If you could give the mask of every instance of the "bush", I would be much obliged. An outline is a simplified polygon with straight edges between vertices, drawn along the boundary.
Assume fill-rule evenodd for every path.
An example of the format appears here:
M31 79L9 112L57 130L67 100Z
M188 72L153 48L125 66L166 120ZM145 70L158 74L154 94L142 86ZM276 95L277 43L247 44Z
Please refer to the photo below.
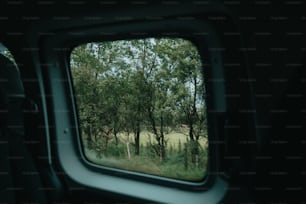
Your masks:
M126 157L127 153L126 151L126 147L123 143L119 142L117 145L113 142L111 142L108 147L107 152L109 156L118 158L122 158Z

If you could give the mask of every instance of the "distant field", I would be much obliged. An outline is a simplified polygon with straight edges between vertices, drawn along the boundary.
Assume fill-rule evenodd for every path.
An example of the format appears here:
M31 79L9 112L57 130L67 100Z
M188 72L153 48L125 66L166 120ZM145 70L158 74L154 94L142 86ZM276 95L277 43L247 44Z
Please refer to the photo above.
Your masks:
M182 131L180 132L174 131L169 132L171 133L165 134L165 141L167 141L167 143L168 147L172 146L174 148L178 148L179 143L180 141L182 146L187 140L188 136L187 137L188 133L186 130L185 133ZM156 140L154 134L148 131L142 131L140 135L140 144L145 145L149 142L153 143L157 141ZM207 142L207 138L201 137L199 140L199 142L202 148L206 147L206 149L208 144ZM120 136L119 137L122 142L125 142L126 140L126 134L122 133L118 135ZM130 133L129 140L132 143L134 139L134 135Z

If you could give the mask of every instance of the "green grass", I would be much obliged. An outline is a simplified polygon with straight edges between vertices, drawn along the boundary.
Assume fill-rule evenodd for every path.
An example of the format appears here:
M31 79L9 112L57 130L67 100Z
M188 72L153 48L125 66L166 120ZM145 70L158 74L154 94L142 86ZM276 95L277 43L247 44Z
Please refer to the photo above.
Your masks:
M201 181L205 177L208 157L207 152L208 148L207 143L207 139L203 137L199 141L200 145L199 164L197 168L191 161L191 153L189 148L187 156L188 158L188 165L187 170L185 166L184 143L186 143L187 139L186 133L178 132L173 131L165 135L167 141L166 152L166 157L163 161L155 154L150 151L149 143L155 143L155 137L147 131L142 131L140 137L140 155L135 155L133 146L134 138L132 135L129 136L131 157L129 160L126 145L126 134L122 133L119 134L119 144L115 146L114 140L110 141L106 152L102 153L98 151L99 147L89 150L86 144L86 140L82 140L85 144L85 154L88 160L96 164L103 166L127 170L130 171L137 172L165 177L182 180L193 181ZM181 143L181 148L179 148L179 143Z
M181 162L165 162L161 163L158 159L153 159L149 157L139 156L133 156L130 160L121 158L109 157L98 158L92 150L86 150L86 156L88 160L96 164L108 167L116 168L130 171L149 174L159 176L176 179L190 181L200 181L204 179L206 173L206 169L203 164L202 167L189 167L187 170Z

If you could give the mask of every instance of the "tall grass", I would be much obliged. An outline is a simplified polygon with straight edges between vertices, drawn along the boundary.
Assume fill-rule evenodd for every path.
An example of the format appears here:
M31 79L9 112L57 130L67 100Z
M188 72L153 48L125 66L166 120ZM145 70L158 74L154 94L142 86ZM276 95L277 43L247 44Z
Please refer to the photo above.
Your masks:
M191 156L190 147L186 152L183 147L186 142L181 134L171 133L171 140L168 140L166 148L166 156L162 162L151 147L152 143L149 139L145 140L145 136L143 136L140 147L140 154L135 156L135 147L132 141L129 145L131 154L130 160L128 157L126 143L121 138L118 144L111 140L107 148L102 151L98 151L98 147L90 149L89 150L85 144L85 154L88 160L98 165L116 168L120 169L165 177L182 180L193 181L200 181L205 177L207 166L208 154L207 141L203 140L200 144L199 157L199 165L196 167L191 161ZM97 142L96 146L100 144ZM142 134L146 136L146 133Z

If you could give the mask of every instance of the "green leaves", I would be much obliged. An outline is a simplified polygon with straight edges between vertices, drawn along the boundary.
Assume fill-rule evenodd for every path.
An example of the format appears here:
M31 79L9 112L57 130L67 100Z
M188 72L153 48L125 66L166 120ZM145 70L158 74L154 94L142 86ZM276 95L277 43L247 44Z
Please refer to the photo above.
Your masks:
M81 126L87 136L93 133L93 138L104 132L108 133L103 136L107 145L110 133L114 138L118 132L130 133L140 131L147 129L151 130L156 136L156 141L163 149L165 145L164 131L174 128L183 124L188 124L191 130L189 134L189 138L198 138L206 135L205 104L203 98L204 89L203 85L202 68L200 57L195 46L189 41L177 38L173 39L167 38L147 38L149 39L115 41L111 42L90 43L76 47L71 54L71 67Z

